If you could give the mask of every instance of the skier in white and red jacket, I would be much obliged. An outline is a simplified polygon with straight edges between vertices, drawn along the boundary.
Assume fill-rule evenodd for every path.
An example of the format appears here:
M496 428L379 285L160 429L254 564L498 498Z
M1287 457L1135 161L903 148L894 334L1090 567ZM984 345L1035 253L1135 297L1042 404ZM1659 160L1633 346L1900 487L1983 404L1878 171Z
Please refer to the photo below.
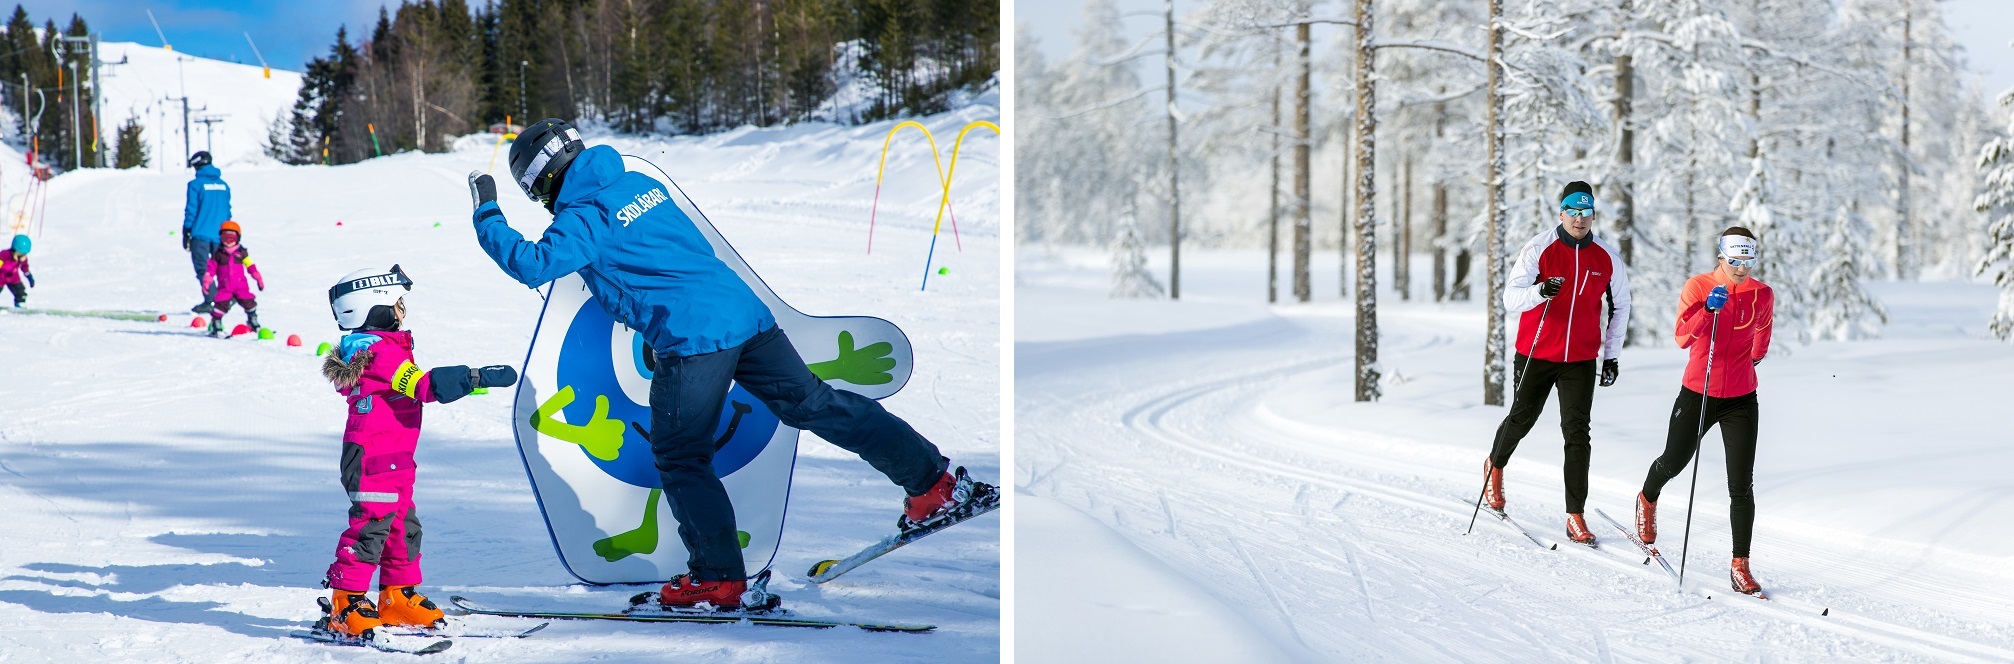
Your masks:
M1518 249L1507 275L1504 304L1509 312L1522 312L1514 351L1516 380L1510 411L1499 427L1485 469L1485 498L1492 510L1501 513L1504 508L1503 470L1523 437L1531 430L1555 386L1560 396L1561 426L1565 444L1564 467L1568 538L1592 546L1596 540L1583 521L1591 453L1589 426L1594 387L1612 385L1619 375L1618 352L1629 320L1630 302L1626 266L1615 246L1593 234L1594 199L1589 184L1575 180L1565 187L1560 200L1559 225L1535 236Z

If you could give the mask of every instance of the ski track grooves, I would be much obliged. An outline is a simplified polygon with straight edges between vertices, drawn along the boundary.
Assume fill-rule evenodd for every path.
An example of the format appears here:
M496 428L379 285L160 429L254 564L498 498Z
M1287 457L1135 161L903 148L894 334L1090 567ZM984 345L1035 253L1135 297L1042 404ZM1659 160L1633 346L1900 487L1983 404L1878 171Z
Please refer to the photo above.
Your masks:
M1691 593L1679 594L1660 570L1644 566L1633 548L1539 550L1502 524L1461 537L1473 496L1416 463L1327 445L1254 416L1254 401L1290 376L1335 368L1352 355L1332 352L1289 363L1273 363L1187 383L1142 383L1159 389L1097 392L1078 386L1060 396L1024 390L1022 416L1041 423L1029 462L1029 481L1020 490L1043 493L1083 508L1178 570L1206 578L1227 568L1247 567L1257 586L1220 590L1226 602L1246 609L1275 608L1287 632L1314 653L1395 659L1465 658L1464 643L1497 642L1505 655L1600 661L1627 661L1678 656L1733 660L1789 654L1819 657L2011 661L2014 651L1882 620L1847 609L1855 604L1892 614L1923 610L1864 595L1826 597L1832 615L1820 618L1818 604L1778 595L1770 602L1732 595L1710 572L1690 576ZM1136 463L1105 463L1111 450L1076 443L1075 430L1115 429L1142 449ZM1174 483L1184 476L1155 477L1165 464L1258 486L1229 496L1212 495L1215 483ZM1534 629L1554 618L1584 620L1589 612L1613 616L1612 622L1586 624L1593 637L1568 639ZM1310 486L1339 493L1332 518L1309 513ZM1836 561L1828 567L1849 583L1891 573ZM1714 635L1754 624L1759 617L1768 635L1740 643ZM1264 510L1284 483L1290 512ZM1960 619L1946 613L1922 619L1953 626ZM1390 339L1437 346L1446 338ZM1363 618L1336 609L1361 603ZM1155 529L1128 518L1129 513L1163 525ZM1215 546L1199 533L1210 533L1228 544ZM1378 622L1373 605L1384 613L1398 621ZM1823 552L1798 550L1787 555L1822 556ZM1177 530L1177 501L1186 517ZM1380 504L1349 500L1358 493ZM1086 486L1113 486L1093 494ZM1280 571L1270 579L1262 564ZM1046 384L1041 375L1023 385ZM1039 366L1066 365L1046 358ZM1302 594L1282 597L1282 587Z

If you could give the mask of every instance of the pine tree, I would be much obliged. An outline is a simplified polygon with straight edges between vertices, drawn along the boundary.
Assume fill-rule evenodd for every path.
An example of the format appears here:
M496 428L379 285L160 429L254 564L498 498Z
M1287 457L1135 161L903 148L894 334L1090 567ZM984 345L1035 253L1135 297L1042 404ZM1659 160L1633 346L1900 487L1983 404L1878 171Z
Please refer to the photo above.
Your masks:
M1988 328L1994 336L2003 340L2014 341L2014 113L2010 113L2009 123L2005 131L1982 146L1977 162L1982 181L1980 192L1974 202L1976 209L1988 215L1987 252L1975 269L1976 274L1989 275L2001 289L1997 308ZM1997 97L2000 107L2014 110L2014 88Z
M121 169L149 166L149 155L138 116L130 118L117 129L114 167Z

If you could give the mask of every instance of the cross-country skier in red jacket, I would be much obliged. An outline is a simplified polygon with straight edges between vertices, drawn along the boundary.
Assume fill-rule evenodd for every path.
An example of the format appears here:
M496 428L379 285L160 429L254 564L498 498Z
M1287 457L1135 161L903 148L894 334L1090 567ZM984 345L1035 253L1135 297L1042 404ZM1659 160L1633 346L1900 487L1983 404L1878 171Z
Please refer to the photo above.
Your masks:
M1507 276L1504 305L1510 312L1522 312L1515 350L1516 379L1511 410L1499 426L1485 468L1485 498L1492 510L1501 514L1506 504L1502 473L1521 439L1531 430L1555 386L1560 395L1561 426L1565 443L1566 529L1570 540L1589 545L1596 543L1583 518L1591 453L1589 424L1594 387L1612 385L1619 375L1618 351L1629 319L1630 299L1625 265L1615 247L1592 233L1594 202L1590 185L1576 180L1565 187L1560 200L1559 225L1534 236L1519 250Z
M1730 582L1735 590L1753 595L1761 589L1748 568L1754 518L1753 477L1758 419L1756 366L1767 356L1773 325L1773 290L1749 274L1758 259L1759 246L1751 231L1739 226L1727 229L1719 239L1719 265L1714 271L1690 278L1680 293L1675 339L1680 347L1689 349L1689 360L1668 426L1666 449L1652 464L1636 502L1636 528L1645 544L1656 542L1655 509L1662 487L1689 464L1706 429L1720 424L1725 448L1733 545ZM1708 384L1709 346L1711 374Z

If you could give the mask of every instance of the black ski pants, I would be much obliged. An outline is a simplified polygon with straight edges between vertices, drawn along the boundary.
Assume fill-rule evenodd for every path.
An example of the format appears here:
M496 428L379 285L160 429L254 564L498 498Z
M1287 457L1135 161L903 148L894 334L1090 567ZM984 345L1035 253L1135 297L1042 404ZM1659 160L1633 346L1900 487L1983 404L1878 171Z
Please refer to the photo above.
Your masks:
M861 457L913 497L928 492L949 464L932 443L872 399L830 387L809 370L781 328L770 328L733 349L688 356L657 354L650 396L652 419L649 436L656 466L681 538L689 553L688 567L697 580L737 580L747 578L730 497L711 466L716 444L712 433L733 382L763 401L785 425L809 431Z
M1669 425L1665 451L1649 468L1642 490L1645 499L1654 502L1659 499L1662 487L1689 464L1706 429L1720 425L1724 443L1734 558L1748 558L1752 535L1754 518L1753 475L1759 416L1756 393L1752 392L1738 397L1703 399L1700 393L1681 387ZM1705 426L1701 427L1701 409L1703 400L1706 409Z
M1514 368L1522 378L1516 385L1510 411L1497 430L1491 453L1491 461L1498 468L1506 467L1517 446L1535 424L1545 405L1549 395L1556 387L1560 397L1560 423L1564 441L1564 475L1567 513L1583 514L1588 490L1588 476L1591 456L1590 419L1592 400L1598 373L1596 360L1564 363L1537 360L1518 353L1515 357Z
M190 237L188 248L194 274L199 286L204 292L204 301L208 302L212 299L213 291L202 286L202 282L208 270L208 259L217 249L219 245L215 242Z

